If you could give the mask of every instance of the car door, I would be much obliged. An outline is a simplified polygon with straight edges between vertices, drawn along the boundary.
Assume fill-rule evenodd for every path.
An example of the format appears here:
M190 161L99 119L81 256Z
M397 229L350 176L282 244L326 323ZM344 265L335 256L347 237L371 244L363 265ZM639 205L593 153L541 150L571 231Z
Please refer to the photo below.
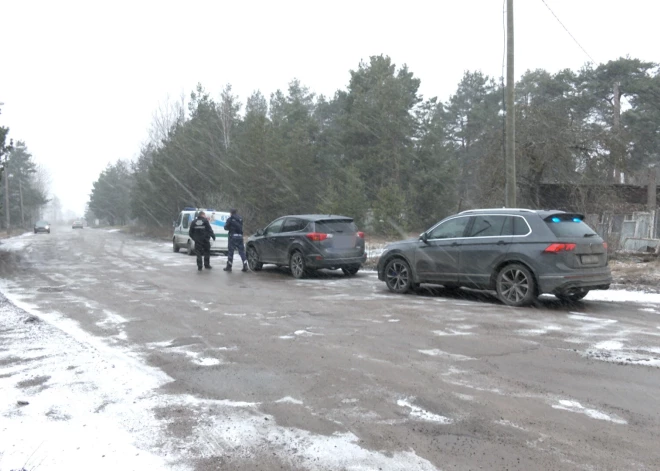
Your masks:
M182 216L180 235L180 242L186 245L190 239L189 234L189 228L190 222L192 218L192 213L183 213Z
M271 223L264 229L264 233L259 242L257 249L260 256L260 260L265 263L281 264L282 263L277 256L276 246L277 238L281 231L285 218L279 218Z
M296 217L287 217L283 223L281 231L274 239L273 245L275 253L275 257L283 264L288 264L289 247L301 237L301 232L307 225L307 221Z
M180 235L181 230L182 218L182 213L179 213L178 217L174 224L174 236L175 242L176 244L180 244L182 243Z
M506 215L487 214L474 216L466 237L461 243L459 270L459 283L464 286L479 287L487 287L490 283L491 276L496 265L504 259L511 245L513 234L513 217Z
M442 221L421 236L424 238L420 242L415 254L415 267L420 281L447 283L458 283L460 249L462 241L470 220L470 216L458 216Z

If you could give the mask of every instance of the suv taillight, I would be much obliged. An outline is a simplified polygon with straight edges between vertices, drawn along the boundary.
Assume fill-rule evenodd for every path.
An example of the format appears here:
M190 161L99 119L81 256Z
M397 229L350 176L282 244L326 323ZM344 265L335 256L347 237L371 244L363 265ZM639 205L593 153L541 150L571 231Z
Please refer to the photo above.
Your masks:
M322 233L312 232L314 233L310 233L306 234L306 237L312 241L322 241L328 238L332 238L332 234Z
M365 235L364 232L360 232L362 231L358 232L357 233L357 237L363 239L364 239Z
M544 250L544 252L549 253L558 253L564 251L572 251L576 248L576 244L572 243L554 243L550 245Z

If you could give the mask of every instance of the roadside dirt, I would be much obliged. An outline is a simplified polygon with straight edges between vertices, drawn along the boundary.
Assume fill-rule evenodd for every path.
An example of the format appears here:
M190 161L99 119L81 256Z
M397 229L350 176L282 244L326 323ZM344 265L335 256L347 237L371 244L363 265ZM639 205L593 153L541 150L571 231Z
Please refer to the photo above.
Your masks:
M615 288L617 286L642 290L643 291L660 292L660 259L650 260L642 254L638 255L632 254L617 254L610 262Z

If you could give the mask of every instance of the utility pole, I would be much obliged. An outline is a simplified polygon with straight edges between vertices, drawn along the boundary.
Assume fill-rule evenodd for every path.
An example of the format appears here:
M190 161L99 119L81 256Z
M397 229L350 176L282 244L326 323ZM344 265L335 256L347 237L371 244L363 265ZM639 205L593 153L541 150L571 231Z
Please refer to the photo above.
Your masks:
M514 96L514 39L513 16L513 0L507 0L507 75L506 98L506 135L505 170L506 174L505 207L516 207L516 192L517 188L516 181L515 148L515 119Z
M5 186L4 184L5 192L5 207L6 225L7 235L10 236L10 225L9 190L9 174L8 155L5 160L4 166L4 170Z

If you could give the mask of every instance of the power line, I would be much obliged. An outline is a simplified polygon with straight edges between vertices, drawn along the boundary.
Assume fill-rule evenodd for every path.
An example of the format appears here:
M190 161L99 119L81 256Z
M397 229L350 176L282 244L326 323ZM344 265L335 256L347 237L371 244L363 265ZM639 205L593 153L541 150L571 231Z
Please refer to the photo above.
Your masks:
M546 2L545 0L541 0L548 9L559 23L565 30L574 41L580 48L589 58L592 62L592 63L596 64L596 62L580 43L577 40L571 33L567 28L561 21L554 12L549 6Z

